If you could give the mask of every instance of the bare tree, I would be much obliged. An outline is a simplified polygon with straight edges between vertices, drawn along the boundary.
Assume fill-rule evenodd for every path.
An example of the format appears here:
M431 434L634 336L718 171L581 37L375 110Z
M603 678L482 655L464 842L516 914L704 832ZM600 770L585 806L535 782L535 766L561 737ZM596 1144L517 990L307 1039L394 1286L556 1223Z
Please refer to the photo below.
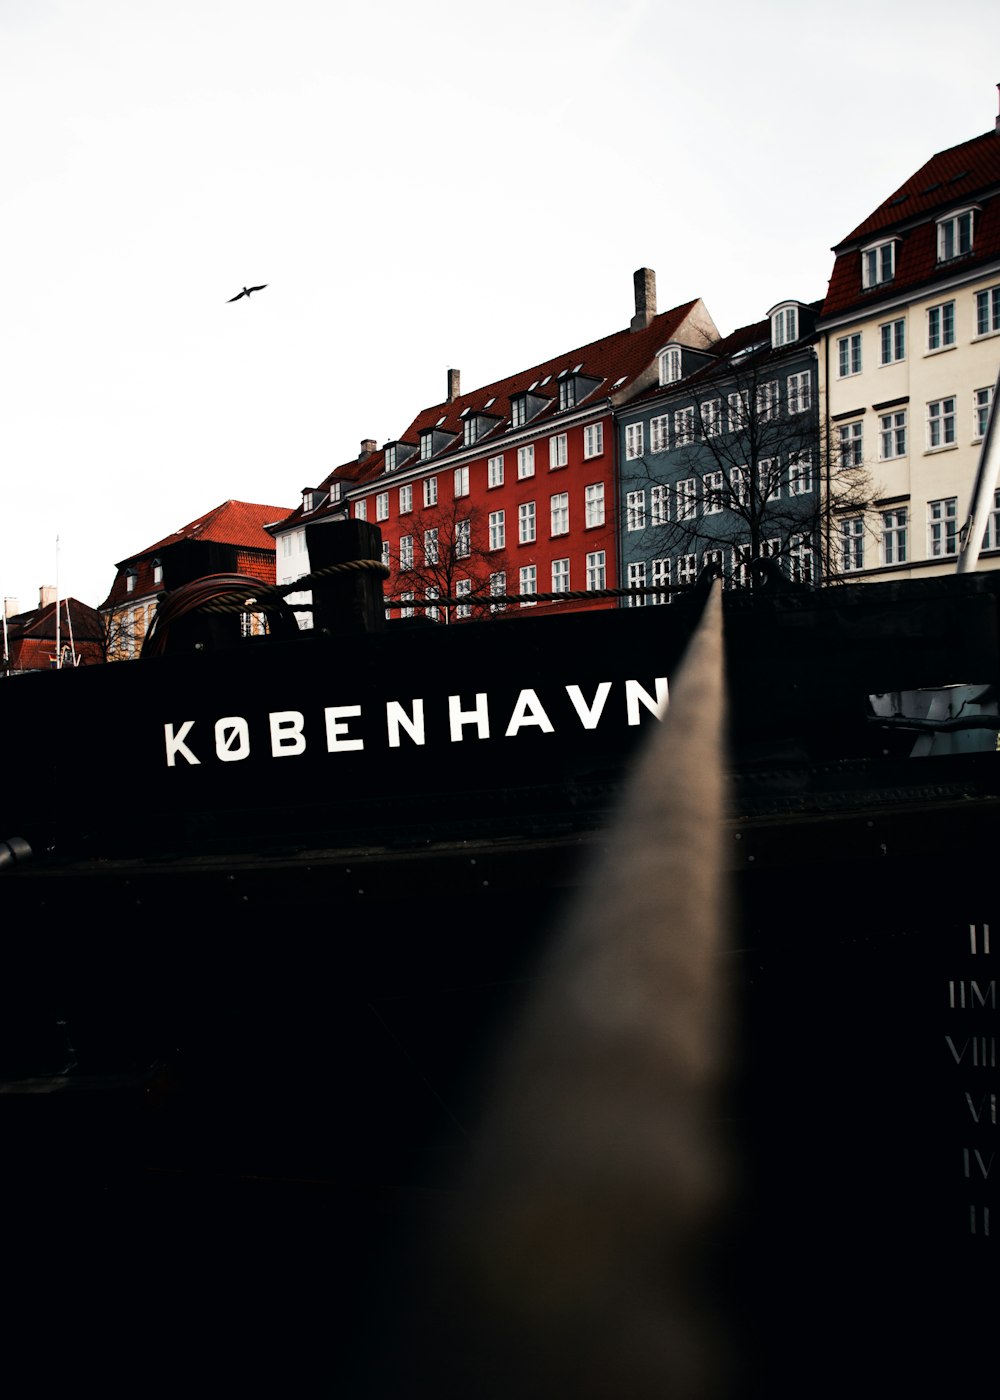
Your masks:
M773 575L775 567L794 582L815 583L850 572L860 554L853 545L867 530L865 512L876 492L868 468L846 440L825 441L816 401L815 377L804 358L773 353L769 340L714 362L694 375L660 416L655 409L641 453L625 463L626 532L643 526L633 512L645 509L645 492L630 494L631 482L652 483L648 525L656 532L657 547L679 558L677 582L689 582L705 564L715 565L731 586L755 586ZM673 450L662 456L668 437Z
M509 592L505 535L501 540L495 526L492 539L487 513L466 498L460 498L404 516L405 530L395 547L386 546L386 561L393 570L386 587L386 606L400 608L404 615L417 603L431 602L431 607L419 609L432 620L448 623L474 616L483 617L503 609L501 604L448 602L467 594L472 598Z

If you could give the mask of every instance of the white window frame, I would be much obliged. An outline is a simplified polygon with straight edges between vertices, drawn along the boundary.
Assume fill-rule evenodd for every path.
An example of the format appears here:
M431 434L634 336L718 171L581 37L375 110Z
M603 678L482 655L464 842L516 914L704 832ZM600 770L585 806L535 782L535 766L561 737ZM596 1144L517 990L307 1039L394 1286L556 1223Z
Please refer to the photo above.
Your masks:
M549 471L566 467L568 463L568 440L566 432L549 437Z
M569 492L554 493L550 498L550 536L555 537L569 534Z
M893 460L907 455L907 411L903 409L880 415L879 420L879 460Z
M435 606L429 606L424 609L424 614L427 619L434 621L438 621L440 617L440 609ZM440 597L440 591L437 587L431 586L426 589L425 597L425 601L432 602Z
M439 531L437 527L433 527L424 531L424 537L423 544L425 565L438 565L440 556L439 537Z
M842 573L862 571L864 567L864 516L853 516L841 519L839 532L840 540L840 564Z
M728 432L733 433L738 433L746 430L750 421L750 411L749 390L741 390L727 394L727 416Z
M781 498L781 478L779 457L759 459L757 464L758 480L758 490L761 497L768 501L774 501Z
M399 544L399 567L401 571L413 570L414 564L414 540L412 535L405 535L400 537Z
M487 482L488 490L504 486L504 455L500 454L489 458L487 464Z
M656 484L651 487L650 494L650 523L652 527L660 527L668 524L670 492L668 487L664 484Z
M626 496L626 529L631 532L644 530L646 526L646 494L644 488L628 492Z
M385 491L376 494L375 501L375 518L376 522L381 522L387 520L389 516L389 492Z
M735 466L730 471L730 504L734 502L739 506L745 507L749 501L750 483L748 469L744 466Z
M845 336L838 338L837 344L838 364L838 378L850 377L862 373L862 336L860 332L853 332Z
M982 550L987 550L1000 548L1000 489L994 491L993 506L987 518L982 545Z
M956 399L953 395L927 403L926 415L926 444L928 452L955 446L957 441L956 433L957 429Z
M789 568L789 576L792 582L810 584L814 581L815 565L815 553L812 542L807 535L798 535L790 537L788 558Z
M646 565L644 561L636 561L627 564L627 587L632 588L644 588L646 584ZM626 604L628 608L644 606L647 600L644 594L631 595L627 597Z
M528 444L518 449L517 458L517 475L519 481L535 476L535 461L534 444Z
M603 441L603 422L584 426L584 460L603 455L604 448Z
M693 405L675 411L673 426L675 447L681 447L694 441L695 417L695 411Z
M868 245L861 249L862 267L862 285L865 289L885 284L893 280L895 273L896 239L889 239Z
M798 307L793 305L779 308L771 316L771 338L773 347L778 348L792 343L798 339Z
M463 598L469 596L472 590L471 579L458 579L455 583L455 598ZM467 603L456 603L455 615L456 619L464 619L471 616L471 605Z
M955 345L955 301L952 299L927 308L927 352L932 353L950 348Z
M518 538L520 544L533 543L536 539L536 504L533 500L518 504Z
M881 512L881 561L884 566L906 563L908 555L908 539L909 511L907 506L900 506Z
M725 473L721 470L717 470L706 473L703 479L703 510L705 514L714 514L721 513L725 508L727 501L727 495L725 483Z
M812 459L810 455L802 455L794 454L789 461L788 477L789 485L789 496L793 497L809 494L813 489L813 480Z
M650 432L650 454L656 454L669 450L669 414L663 414L651 419L649 424Z
M363 521L367 519L367 499L360 499L355 502L355 507L354 511L355 519Z
M974 211L971 207L954 212L937 220L937 257L939 262L946 262L968 255L973 251L974 237Z
M606 550L592 551L586 555L586 591L592 591L604 590L606 586Z
M454 468L453 483L453 493L455 500L469 495L470 488L469 483L469 468L467 465Z
M400 611L401 618L413 618L415 611L413 607L401 606ZM402 603L412 602L415 596L413 590L408 590L401 593L400 598Z
M906 355L906 317L898 317L879 326L880 364L884 366L905 361Z
M404 485L399 488L399 503L398 512L400 515L411 513L413 508L413 497L412 484Z
M720 397L701 402L700 407L700 417L703 435L706 439L718 436L722 430L722 402Z
M957 497L951 497L927 502L928 558L940 558L953 556L957 553L958 535L957 508Z
M491 596L498 597L506 594L506 571L497 571L489 575L489 592ZM490 604L490 611L494 613L506 610L506 603L499 602Z
M500 550L506 548L505 511L501 509L489 513L488 522L489 547L491 551Z
M1000 332L1000 285L976 293L976 337L994 335Z
M807 411L812 408L812 374L807 370L787 376L786 382L787 410L789 415Z
M637 460L643 456L644 446L644 426L641 422L626 425L625 432L626 450L625 455L627 460Z
M566 558L552 560L551 571L551 589L552 593L570 592L570 560Z
M863 464L863 423L861 419L852 422L838 425L838 464L841 469L859 467Z
M519 594L524 595L537 593L537 567L534 563L519 567ZM536 603L522 600L519 605L523 608L536 606Z
M585 486L585 528L592 528L604 526L606 517L605 508L605 486L603 482L589 484Z
M989 420L994 395L995 385L990 385L973 391L973 441L981 441L985 435Z
M682 377L682 355L679 347L673 346L664 348L658 355L658 364L659 384L662 386L676 382Z
M456 559L470 558L471 550L471 520L467 518L456 520L454 542Z
M681 480L676 483L676 497L675 520L679 521L688 520L696 518L698 511L698 480L692 477Z
M438 502L438 480L437 475L423 478L422 489L423 487L423 504L426 509L435 506Z
M664 605L670 602L671 562L669 558L652 559L652 583L654 587L661 587L664 591L650 596L650 605Z
M777 380L760 383L756 388L756 410L758 423L764 423L770 421L777 417L779 411L780 401L779 385Z

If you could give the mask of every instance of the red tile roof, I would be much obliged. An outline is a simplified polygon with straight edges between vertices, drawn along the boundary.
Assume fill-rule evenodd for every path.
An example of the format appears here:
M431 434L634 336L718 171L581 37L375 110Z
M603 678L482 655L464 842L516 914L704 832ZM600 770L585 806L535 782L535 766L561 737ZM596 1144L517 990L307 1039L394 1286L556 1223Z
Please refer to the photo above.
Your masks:
M558 375L579 368L581 375L596 379L599 383L569 411L605 400L612 394L634 393L660 350L680 333L687 318L700 305L697 298L653 317L648 327L638 330L622 329L584 346L563 353L504 378L421 410L396 440L418 445L420 431L439 426L442 432L454 434L452 443L433 454L433 463L445 462L463 450L463 411L468 410L498 417L496 424L477 441L478 446L500 441L511 425L511 398L534 387L539 395L551 398L551 403L531 420L530 427L545 432L558 414ZM328 491L331 483L338 480L346 487L377 478L384 473L384 449L379 449L360 460L354 460L332 469L319 488ZM301 506L280 523L285 529L304 516ZM311 521L341 507L334 502L307 516ZM416 459L411 457L404 466L412 466Z
M34 610L9 617L6 622L8 663L12 670L50 669L56 656L56 603L50 603ZM58 601L60 642L61 649L69 648L81 664L92 664L104 660L103 627L99 612L74 598Z
M982 206L976 220L973 253L946 265L964 269L1000 258L1000 132L991 131L933 156L832 250L837 255L822 313L824 318L910 291L940 276L944 268L937 260L936 217L971 205ZM899 237L893 281L866 290L862 288L861 247L882 235Z

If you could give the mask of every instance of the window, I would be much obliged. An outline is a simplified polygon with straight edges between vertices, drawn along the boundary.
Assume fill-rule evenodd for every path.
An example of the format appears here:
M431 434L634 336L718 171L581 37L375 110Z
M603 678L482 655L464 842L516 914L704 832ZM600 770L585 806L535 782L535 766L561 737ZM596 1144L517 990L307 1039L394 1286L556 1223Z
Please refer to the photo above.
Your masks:
M455 597L460 599L468 597L471 593L471 581L467 579L458 579L455 584ZM471 617L471 605L466 602L459 602L456 606L455 615L458 619Z
M659 383L663 385L677 381L681 378L682 367L681 352L678 347L671 347L662 351L659 356Z
M888 323L882 324L879 329L880 339L880 364L885 365L905 360L905 318L898 318Z
M401 537L399 543L399 566L401 570L409 570L413 568L414 562L414 541L412 536L407 535Z
M769 421L777 416L779 407L779 386L777 381L771 381L758 385L756 391L756 406L758 421L762 423Z
M163 582L163 570L161 561L155 558L152 562L152 581L154 585L161 585Z
M606 552L602 550L586 554L586 587L588 591L603 590L606 586Z
M519 543L523 544L534 542L536 538L536 510L535 501L519 504L518 511Z
M570 560L565 558L552 561L551 571L552 593L568 592L570 587Z
M928 557L936 557L954 555L957 551L957 498L952 497L928 502Z
M401 618L411 618L415 615L413 607L403 606L400 610ZM406 591L401 594L401 601L405 603L412 602L414 598L414 591Z
M559 410L563 411L574 406L576 401L576 382L572 376L559 382L558 390L559 404Z
M771 316L771 331L772 345L776 348L794 342L798 337L798 308L793 306L780 309Z
M1000 489L994 492L993 506L987 521L982 545L982 549L993 549L1000 548Z
M425 617L430 620L435 621L439 621L440 612L439 608L435 606L428 606L425 610ZM440 590L434 587L429 587L426 592L425 599L431 602L440 597Z
M697 577L697 557L692 554L686 554L678 557L677 566L677 585L686 585L695 584Z
M454 469L454 498L460 498L469 495L469 470L468 466L462 466Z
M927 404L927 446L928 450L955 445L956 440L955 427L955 397L950 397Z
M489 513L489 549L494 550L505 548L505 513L502 509Z
M703 507L706 514L712 514L722 512L726 503L725 482L724 472L718 470L706 474L703 480Z
M838 339L838 377L844 377L860 373L862 368L861 339L861 333L855 333Z
M363 499L355 502L355 519L365 521L367 517L367 501Z
M549 438L549 462L550 470L565 467L568 459L567 452L567 435L563 433Z
M439 561L439 532L436 527L424 531L424 557L426 565L436 565Z
M425 461L430 459L433 454L433 432L429 431L421 434L420 439L420 460ZM412 615L412 611L408 615Z
M665 485L660 484L651 487L650 496L650 503L651 525L655 527L667 524L668 518L668 511L669 491Z
M895 240L888 240L862 250L862 279L864 288L870 288L892 280L894 275L895 253Z
M746 390L727 395L728 415L728 431L733 432L740 432L747 426L749 419L749 394Z
M758 492L761 499L770 502L781 498L781 472L780 459L775 457L767 459L761 459L758 463Z
M907 559L907 535L908 513L907 507L901 507L882 513L882 538L881 543L882 563L886 565L905 563Z
M602 526L605 522L605 488L603 482L585 486L585 527L589 528L597 526Z
M403 514L411 512L413 503L412 498L412 485L406 485L399 488L399 513Z
M465 446L471 446L475 444L479 435L481 426L479 418L473 415L465 419L463 426L463 442Z
M552 536L567 534L569 530L569 497L567 491L550 496L550 532Z
M330 486L330 500L332 504L340 501L342 488L340 482L333 482Z
M504 485L504 458L502 454L488 459L487 467L488 469L488 488L495 488Z
M847 424L838 425L839 451L838 461L841 468L860 467L863 463L863 423L859 421Z
M527 407L525 397L521 396L511 400L511 421L512 427L517 427L524 426L527 421Z
M603 454L603 423L597 423L584 428L584 458L588 459Z
M502 598L506 593L506 575L505 570L489 574L489 591L492 598ZM493 602L489 609L494 613L505 610L506 604L502 602Z
M664 605L670 601L669 588L671 576L671 560L666 558L652 560L652 582L654 587L663 588L663 592L653 594L650 598L651 605Z
M752 546L749 542L735 545L732 552L732 584L737 587L748 588L751 583L750 567Z
M939 220L937 225L938 239L938 260L943 262L971 253L973 242L973 210L964 210Z
M471 551L471 523L469 519L455 521L455 558L469 558Z
M517 475L519 480L533 477L535 472L534 455L534 445L530 444L518 449L517 460L518 464Z
M704 401L700 406L700 413L703 433L706 438L717 436L721 431L722 412L720 398Z
M646 499L644 490L635 490L626 494L626 527L628 531L639 531L645 529L646 521Z
M984 437L987 429L995 386L989 386L974 391L974 405L973 438L979 440Z
M841 563L841 572L852 572L864 568L864 518L859 516L842 520L840 525Z
M626 425L626 460L634 460L642 457L644 448L643 439L643 423Z
M716 548L711 548L704 551L702 564L703 568L711 568L716 569L720 578L724 573L724 561L723 550Z
M634 562L627 565L627 583L629 588L644 588L646 583L646 562ZM627 607L639 607L645 604L646 598L643 593L628 595L627 602Z
M659 453L667 450L669 446L669 415L661 415L650 420L650 453Z
M384 464L385 472L391 472L397 469L397 446L394 444L390 444L385 447Z
M679 481L676 486L677 500L675 517L678 521L695 518L697 512L697 480L692 478Z
M954 300L927 309L927 350L932 351L948 347L955 344Z
M381 562L384 567L388 569L390 566L390 545L388 541L383 541L381 545Z
M1000 286L981 292L976 294L976 335L982 335L992 334L1000 331Z
M425 508L435 506L438 501L438 480L436 476L432 476L424 479L423 484L423 503Z
M389 492L381 492L376 495L375 502L375 520L379 522L387 520L389 515Z
M906 410L880 415L880 446L879 455L882 460L888 460L906 455Z
M677 411L674 415L674 424L675 446L680 447L694 441L694 407L688 407Z
M749 484L747 467L739 466L731 469L730 474L730 486L731 496L730 505L733 501L744 508L749 502Z
M800 535L792 537L789 543L789 569L791 581L801 583L812 583L814 575L814 551L808 536Z
M787 392L788 414L794 414L806 411L812 407L811 380L811 374L807 371L787 376Z
M519 592L523 595L529 595L537 593L537 568L535 564L520 567L519 574ZM519 606L524 607L536 606L531 602L522 601Z
M126 592L131 593L135 591L137 576L137 571L134 569L129 569L126 574Z
M789 463L789 496L802 496L813 490L811 458L807 456L797 457L793 456Z

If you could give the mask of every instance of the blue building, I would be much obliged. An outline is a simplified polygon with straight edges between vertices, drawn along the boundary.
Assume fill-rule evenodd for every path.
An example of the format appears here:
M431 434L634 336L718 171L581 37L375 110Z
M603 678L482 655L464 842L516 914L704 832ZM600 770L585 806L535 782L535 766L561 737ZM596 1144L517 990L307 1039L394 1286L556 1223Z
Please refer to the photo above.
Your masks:
M705 565L717 566L729 586L747 586L777 568L792 582L815 583L823 576L829 515L847 506L867 485L856 471L832 471L821 445L814 325L819 305L786 300L773 308L766 319L698 349L667 345L660 351L661 381L617 414L619 477L618 510L622 585L663 590L627 599L628 606L669 601L669 589L693 583Z

